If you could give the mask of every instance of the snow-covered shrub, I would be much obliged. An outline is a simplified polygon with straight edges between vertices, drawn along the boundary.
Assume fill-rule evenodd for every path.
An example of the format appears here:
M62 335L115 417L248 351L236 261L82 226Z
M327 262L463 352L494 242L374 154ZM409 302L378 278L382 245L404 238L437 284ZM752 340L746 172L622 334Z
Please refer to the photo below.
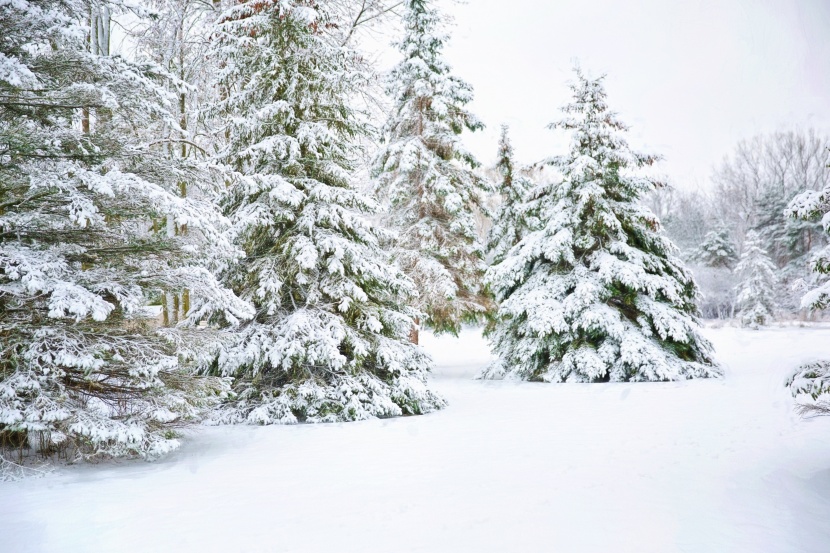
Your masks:
M233 175L222 205L232 221L235 240L246 252L245 258L225 272L226 282L257 307L254 319L244 325L205 369L208 374L235 377L235 397L213 418L217 422L281 423L343 421L429 412L445 404L425 383L433 361L407 339L417 312L404 306L416 293L411 281L388 261L379 244L385 233L371 225L363 215L377 210L373 201L355 189L351 174L358 155L353 138L367 131L358 114L346 103L364 78L355 69L355 53L331 40L325 30L337 24L323 5L305 1L261 0L236 3L224 12L216 29L216 53L224 63L218 86L228 92L216 115L226 123L227 144L219 158Z
M501 263L490 268L486 278L500 304L494 328L489 333L499 360L483 372L482 377L505 377L553 382L575 382L669 380L720 376L721 370L712 357L711 346L700 333L696 306L697 288L690 273L676 255L676 249L661 231L658 219L638 200L656 184L639 170L657 158L632 151L624 138L625 127L607 107L602 79L589 79L577 70L577 80L572 86L574 100L563 109L567 117L552 126L573 132L570 154L549 161L563 172L563 182L535 188L528 202L529 210L538 217L542 227L528 234Z
M803 414L814 415L830 415L830 361L824 360L804 364L791 376L787 383Z

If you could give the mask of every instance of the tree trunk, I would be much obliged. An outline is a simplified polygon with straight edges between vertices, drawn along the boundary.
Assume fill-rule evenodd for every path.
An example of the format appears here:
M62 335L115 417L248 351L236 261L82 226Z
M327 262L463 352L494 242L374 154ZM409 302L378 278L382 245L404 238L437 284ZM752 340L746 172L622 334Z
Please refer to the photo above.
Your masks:
M416 317L410 331L410 342L416 345L420 344L419 343L419 334L420 318Z
M174 325L178 324L179 320L179 309L180 303L178 294L174 294L172 300L173 298L173 305L172 309L173 317L172 324Z
M186 318L188 313L190 309L190 303L189 290L185 289L182 294L182 314L183 318Z
M168 327L170 324L169 309L168 307L167 294L162 294L162 311L163 319L162 323L164 327Z

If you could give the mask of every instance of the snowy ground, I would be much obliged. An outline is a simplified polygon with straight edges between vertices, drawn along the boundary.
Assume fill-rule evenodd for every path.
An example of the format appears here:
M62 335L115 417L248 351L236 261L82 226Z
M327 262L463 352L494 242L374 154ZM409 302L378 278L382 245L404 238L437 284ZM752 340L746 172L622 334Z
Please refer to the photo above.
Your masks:
M450 400L450 408L430 416L318 426L206 428L191 437L180 451L158 463L136 462L67 468L51 476L0 485L0 552L177 552L477 552L728 553L830 552L830 417L803 422L792 410L792 401L782 383L797 362L830 354L830 328L781 328L755 332L726 328L707 330L727 371L725 380L659 384L556 385L473 381L469 379L490 357L485 343L472 331L457 339L424 338L440 367L433 383Z

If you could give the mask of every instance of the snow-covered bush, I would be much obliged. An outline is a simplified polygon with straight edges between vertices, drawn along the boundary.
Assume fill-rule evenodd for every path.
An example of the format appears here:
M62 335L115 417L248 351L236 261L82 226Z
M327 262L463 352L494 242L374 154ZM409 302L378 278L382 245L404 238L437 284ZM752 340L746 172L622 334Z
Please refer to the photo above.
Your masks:
M442 16L425 0L405 0L404 37L399 46L404 58L391 72L389 89L393 102L392 113L384 129L385 143L376 158L373 171L376 181L376 191L384 206L384 223L398 233L392 251L393 260L415 283L420 296L413 306L427 315L422 323L438 332L458 333L462 323L479 321L490 305L480 285L485 269L483 246L477 232L476 213L484 208L484 200L490 186L472 170L479 164L461 145L460 134L465 130L476 131L484 126L465 107L473 99L470 85L453 76L442 57L442 49L447 38L440 31Z
M233 255L231 245L222 239L222 217L206 202L191 201L170 193L163 184L186 175L163 146L154 147L142 132L176 122L169 109L173 99L157 82L170 77L156 68L107 55L109 16L122 3L85 0L0 1L0 298L0 439L6 446L37 448L44 456L59 452L72 457L129 456L155 457L177 446L174 429L226 392L222 379L193 377L181 364L174 343L182 338L171 328L166 338L148 328L145 304L160 293L186 288L195 289L189 325L214 315L232 322L250 315L250 307L218 284L203 265L206 256ZM153 221L166 220L194 231L187 238L154 231Z
M573 132L570 153L549 161L564 174L562 183L535 188L528 203L530 211L538 216L542 227L528 234L508 255L504 261L488 270L487 280L500 304L495 326L489 333L499 360L483 372L482 377L506 377L553 382L576 382L669 380L719 376L722 372L712 358L710 343L700 335L696 306L697 286L676 253L676 249L661 231L658 219L638 200L656 184L639 170L657 158L631 151L624 137L625 127L608 108L602 79L589 79L577 70L577 80L572 86L574 100L564 108L566 118L551 126Z
M806 415L830 415L830 361L824 360L804 364L791 376L787 383L800 408L801 412Z
M355 70L355 53L332 40L325 29L338 26L324 5L305 1L259 0L236 3L224 12L216 29L216 53L224 63L218 84L227 94L215 115L226 122L227 145L218 157L233 175L222 205L232 221L235 240L246 252L245 258L225 272L226 282L256 306L256 317L241 327L234 341L225 345L205 370L208 374L235 377L235 397L214 417L217 422L283 423L344 421L429 412L443 406L445 401L428 388L425 381L433 361L407 339L416 312L404 306L416 294L412 282L388 262L378 243L385 236L362 215L377 210L373 201L354 188L351 174L357 155L354 138L367 130L347 101L363 80Z

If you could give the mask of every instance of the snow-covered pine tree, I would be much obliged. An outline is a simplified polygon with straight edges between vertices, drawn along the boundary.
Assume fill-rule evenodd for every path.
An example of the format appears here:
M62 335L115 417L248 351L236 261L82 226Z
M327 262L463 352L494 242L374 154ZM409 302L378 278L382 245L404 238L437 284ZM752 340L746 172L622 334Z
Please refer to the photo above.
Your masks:
M151 232L151 219L165 217L189 226L213 247L212 256L224 250L216 224L223 218L207 204L191 202L168 193L156 180L177 168L136 133L170 117L171 98L155 83L166 76L116 56L106 56L109 16L122 3L84 0L21 0L0 3L0 170L0 445L39 449L43 455L58 453L73 457L159 455L178 445L173 430L225 390L218 379L192 377L180 364L173 342L149 329L145 305L153 297L182 285L198 291L187 323L196 323L220 309L226 321L250 316L251 308L219 285L208 271L198 265L203 251L196 242ZM180 333L170 330L167 338L181 340Z
M426 316L422 323L438 332L457 333L462 323L478 320L490 307L481 287L481 278L485 270L483 247L477 230L476 213L481 211L489 185L472 171L480 164L461 146L460 135L464 129L474 131L484 127L465 107L472 99L471 87L451 74L450 68L442 58L442 49L447 37L440 32L441 15L424 0L405 0L404 36L399 46L404 58L391 72L389 89L393 102L392 113L384 129L385 143L376 157L373 170L377 193L384 205L384 223L398 234L393 250L393 259L415 283L419 294L414 306ZM417 328L412 339L417 342Z
M817 238L821 233L820 222L799 219L783 216L790 202L795 195L786 196L787 191L773 185L761 194L758 201L758 222L755 228L761 240L761 245L776 265L786 267L792 260L797 260L798 269L806 269L805 258L813 244L811 239L814 234Z
M709 267L724 268L731 268L738 259L737 253L732 242L731 232L726 225L721 225L717 228L707 232L701 244L692 256L695 261L698 261Z
M524 210L524 203L532 184L529 179L518 173L515 167L513 156L513 148L508 135L508 126L502 125L496 169L502 178L497 190L501 201L493 217L493 222L488 237L487 252L492 264L497 264L503 261L508 251L520 241L534 225L534 219Z
M776 306L775 297L775 289L777 280L775 275L776 267L762 246L762 240L756 231L750 230L746 236L740 261L735 268L736 276L740 279L737 288L737 303L740 310L742 325L755 328L768 324L774 316Z
M788 383L793 394L799 402L805 414L830 415L830 359L803 365L795 372ZM810 221L821 220L824 231L830 234L830 185L820 190L809 190L800 194L793 199L788 208L787 215L800 220ZM830 281L827 277L830 272L830 246L825 246L813 255L811 262L812 269L820 277L818 285L804 295L801 302L802 308L809 309L825 309L830 303Z
M221 158L235 173L223 204L247 257L227 275L227 281L257 308L256 318L241 329L237 342L223 350L208 371L236 377L237 397L216 420L220 422L280 423L342 421L430 412L444 405L444 400L429 390L426 381L432 360L407 340L414 313L404 305L414 291L411 281L389 264L379 246L380 232L361 215L377 209L373 201L352 187L351 172L357 156L354 138L367 130L348 102L363 78L353 72L354 53L332 40L325 30L338 24L327 13L326 4L303 0L260 0L238 2L223 13L217 28L217 54L225 61L219 83L228 96L220 106L227 115L228 144Z
M787 216L804 221L821 221L825 233L830 233L830 186L826 186L820 190L808 190L796 196L788 207ZM802 299L802 307L806 309L825 309L830 303L830 281L826 277L830 272L830 244L815 252L810 263L813 270L820 278L821 283L805 294Z
M482 373L482 377L505 377L550 382L656 381L719 376L722 372L712 357L710 344L700 335L695 303L697 290L691 275L676 256L676 249L664 235L655 216L638 200L656 184L639 170L657 158L632 151L624 138L626 128L608 108L602 78L588 79L578 69L573 101L564 108L565 118L551 127L572 131L570 154L549 161L562 172L563 182L535 188L528 206L539 216L542 227L526 236L504 261L488 270L487 280L500 304L494 328L488 334L500 359Z

